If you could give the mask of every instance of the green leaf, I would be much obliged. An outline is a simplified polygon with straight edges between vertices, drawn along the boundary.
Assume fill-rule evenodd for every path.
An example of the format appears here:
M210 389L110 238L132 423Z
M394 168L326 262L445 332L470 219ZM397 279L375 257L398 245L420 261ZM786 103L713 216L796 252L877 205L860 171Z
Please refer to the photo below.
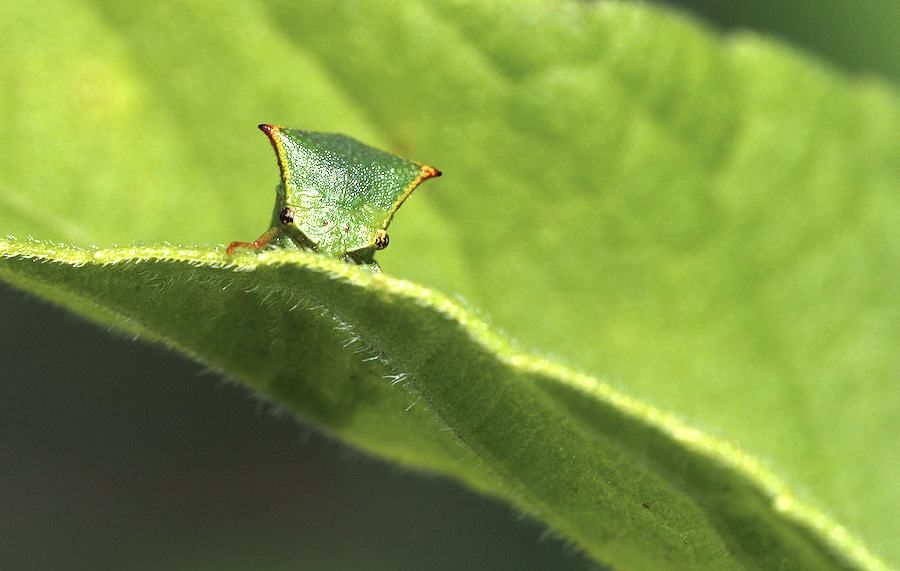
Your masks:
M398 461L456 476L478 490L506 498L526 511L541 517L596 557L621 568L723 569L774 568L787 564L806 569L842 569L845 556L872 568L878 563L836 525L802 504L755 460L606 385L547 361L519 354L474 315L439 293L312 254L280 250L238 257L232 264L222 252L165 248L132 248L86 251L33 242L0 242L0 251L6 258L0 270L5 279L102 321L159 340L233 374L257 390L328 427L355 444Z
M616 3L404 2L252 2L226 8L192 3L59 2L43 13L20 1L0 7L0 57L4 58L0 132L0 231L84 245L163 242L221 244L261 233L268 222L277 170L253 126L262 121L338 133L441 167L446 176L422 189L392 224L392 246L378 255L385 272L465 297L525 347L535 347L628 388L628 399L599 382L585 389L567 372L535 370L504 344L483 359L511 375L497 386L472 380L478 393L467 393L471 416L437 416L489 464L508 492L601 559L624 568L661 568L703 560L696 568L827 568L835 549L867 568L879 568L852 539L857 534L895 567L900 563L896 533L900 503L893 467L900 458L898 379L900 244L900 102L894 90L876 81L851 80L772 42L745 33L721 38L687 19L651 7ZM302 363L337 383L279 388L312 415L343 433L351 423L384 454L453 474L485 490L485 470L447 466L441 449L457 445L428 420L447 405L430 393L403 415L414 398L379 375L404 373L369 360L370 374L353 377L362 355L332 350L350 337L388 339L402 321L415 331L472 333L457 320L435 322L443 303L414 303L389 276L364 278L338 265L298 253L269 277L283 294L319 275L315 295L360 306L344 332L321 324L337 310L321 301L286 315L317 315L308 333L329 359ZM77 302L101 271L128 285L126 269L163 273L145 289L185 288L202 278L233 285L261 279L268 259L243 255L235 262L252 273L217 267L220 254L193 250L178 261L105 265L4 264L6 277L107 322L112 307ZM565 431L607 452L589 472L595 512L575 517L587 495L558 487L585 467L560 467L560 451L586 463ZM248 335L243 328L229 337L234 349L295 342L296 331ZM253 322L264 307L245 312L236 286L217 293L222 306ZM643 402L675 412L753 456L683 426ZM176 337L133 314L125 325L171 343ZM491 445L505 451L512 463L524 443L532 446L513 470L494 463ZM369 389L387 411L335 406L358 401ZM47 254L33 243L9 243L7 253ZM411 426L373 429L381 413ZM209 362L216 348L189 349L183 339L178 346ZM780 475L781 486L752 458L761 458ZM627 494L651 492L665 498L652 503ZM60 249L60 256L86 262L76 250ZM261 355L270 367L299 368Z

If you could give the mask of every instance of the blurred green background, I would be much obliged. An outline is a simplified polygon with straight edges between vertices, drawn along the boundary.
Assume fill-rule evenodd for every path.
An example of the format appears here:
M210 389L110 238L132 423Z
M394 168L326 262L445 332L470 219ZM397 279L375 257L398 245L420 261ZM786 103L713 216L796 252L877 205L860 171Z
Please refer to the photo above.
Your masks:
M451 482L386 465L347 448L253 399L242 389L164 349L123 339L3 286L0 290L0 325L3 337L0 371L0 558L9 569L86 568L199 569L588 569L593 567L562 542L546 536L542 525L523 520L508 507L477 497ZM820 0L808 3L716 1L669 3L713 22L721 29L749 28L779 37L851 73L872 73L894 78L900 73L897 29L900 25L900 6L888 1L845 3Z
M811 2L780 2L776 0L755 0L744 2L736 0L690 0L669 2L714 23L724 31L739 28L746 28L780 38L794 46L815 54L835 66L852 73L873 73L894 79L900 76L900 64L898 30L900 23L900 4L891 0L872 0L856 2L843 2L835 0L815 0Z

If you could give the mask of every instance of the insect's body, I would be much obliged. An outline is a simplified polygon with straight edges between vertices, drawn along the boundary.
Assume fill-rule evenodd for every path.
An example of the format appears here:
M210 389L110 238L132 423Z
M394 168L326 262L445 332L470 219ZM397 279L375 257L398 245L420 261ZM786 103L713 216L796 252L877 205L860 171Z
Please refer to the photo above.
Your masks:
M308 249L355 263L376 266L373 258L374 252L387 246L386 229L395 211L421 181L441 174L437 170L378 150L340 134L318 133L261 125L261 129L268 135L276 152L282 179L276 190L276 200L271 228L253 243L233 242L228 249L229 255L237 247L261 248L270 244Z

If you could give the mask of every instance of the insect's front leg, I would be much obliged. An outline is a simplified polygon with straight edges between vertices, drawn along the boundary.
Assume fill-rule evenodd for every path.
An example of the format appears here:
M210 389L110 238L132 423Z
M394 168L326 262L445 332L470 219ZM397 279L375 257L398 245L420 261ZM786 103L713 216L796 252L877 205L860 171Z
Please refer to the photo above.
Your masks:
M240 247L258 250L263 248L273 242L280 233L282 228L279 226L274 226L268 230L253 242L251 243L236 241L231 243L226 250L226 255L232 255L235 250Z

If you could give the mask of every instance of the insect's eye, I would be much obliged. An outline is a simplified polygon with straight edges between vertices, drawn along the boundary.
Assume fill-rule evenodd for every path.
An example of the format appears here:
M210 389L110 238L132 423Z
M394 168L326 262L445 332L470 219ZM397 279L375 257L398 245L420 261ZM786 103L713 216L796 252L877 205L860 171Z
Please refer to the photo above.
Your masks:
M389 243L389 237L386 231L379 229L376 233L375 241L373 247L376 250L381 250L387 247Z
M280 222L284 225L289 226L293 224L294 220L295 213L293 207L285 206L279 213L279 218Z

